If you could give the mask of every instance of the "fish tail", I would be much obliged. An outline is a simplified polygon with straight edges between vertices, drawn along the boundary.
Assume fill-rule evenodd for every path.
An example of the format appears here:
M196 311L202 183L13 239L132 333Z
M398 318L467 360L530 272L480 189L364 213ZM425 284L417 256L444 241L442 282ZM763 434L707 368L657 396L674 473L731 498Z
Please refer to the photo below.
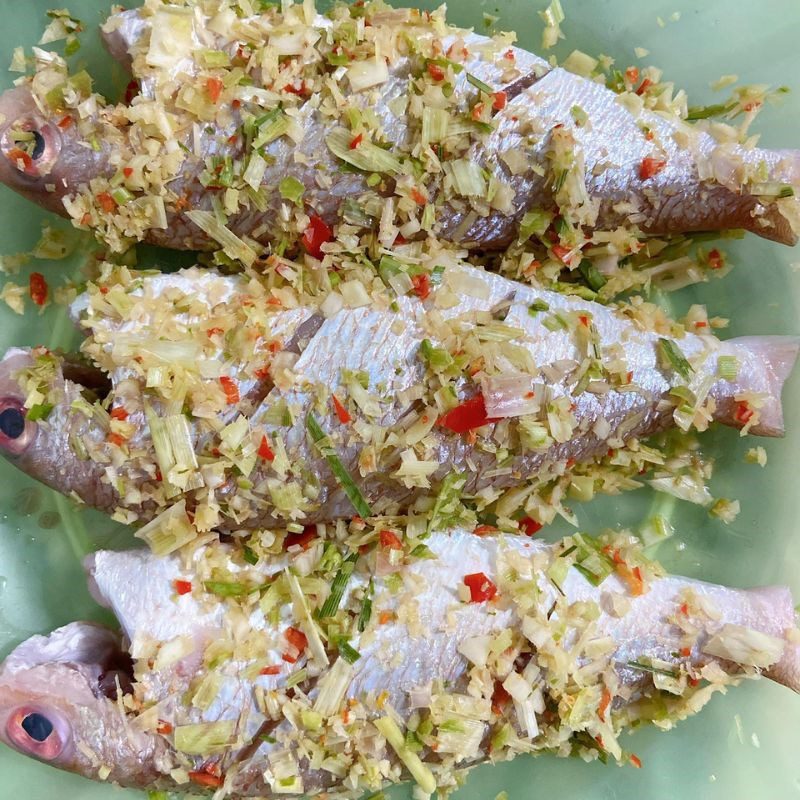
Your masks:
M754 358L754 362L761 366L761 385L756 393L766 395L763 405L757 409L759 420L748 430L755 435L775 437L783 436L785 431L783 408L781 398L784 385L792 371L800 350L800 336L765 335L738 337L727 342L745 350ZM725 424L740 428L747 423L747 409L743 409L739 403L729 402L721 409L722 415L719 420Z

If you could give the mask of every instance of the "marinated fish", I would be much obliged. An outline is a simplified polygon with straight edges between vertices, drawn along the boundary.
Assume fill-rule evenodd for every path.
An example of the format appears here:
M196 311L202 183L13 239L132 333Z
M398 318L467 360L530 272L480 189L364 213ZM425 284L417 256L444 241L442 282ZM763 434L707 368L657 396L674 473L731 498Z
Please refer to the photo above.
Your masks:
M77 300L74 309L88 335L82 349L91 365L42 350L10 349L0 367L0 450L19 468L60 491L124 520L146 522L165 512L190 529L187 512L200 530L236 530L396 513L433 494L445 503L483 492L487 503L511 488L511 499L500 500L506 517L525 501L524 481L562 475L574 465L602 458L670 426L703 430L714 420L760 435L777 436L784 431L780 392L795 360L799 341L790 337L748 337L722 342L712 335L692 333L646 304L612 307L529 287L469 267L451 266L425 303L414 297L369 296L363 286L331 295L322 306L285 308L262 281L192 268L172 275L113 272Z
M339 221L377 232L384 246L428 234L479 249L499 249L535 233L572 267L596 230L613 231L623 225L651 235L742 228L781 242L794 243L798 218L793 188L800 183L800 165L796 151L771 151L741 144L704 123L687 123L685 95L649 78L615 75L617 93L606 87L599 62L586 56L573 59L582 75L571 73L513 45L514 35L482 36L447 25L442 14L390 8L380 3L336 7L324 17L306 3L239 17L227 2L190 2L179 6L161 1L111 15L102 28L112 54L130 68L142 93L128 104L110 105L93 93L88 73L68 74L66 63L53 54L36 52L36 74L1 97L0 180L30 199L94 231L116 250L140 239L178 249L223 249L230 257L252 264L263 244L301 241L310 255L321 259Z
M354 796L411 778L427 793L455 788L458 771L487 759L506 759L525 752L637 760L623 750L619 737L624 728L654 719L664 728L698 710L714 692L744 677L763 675L800 690L800 660L793 602L786 587L739 590L663 575L629 537L595 540L578 534L552 546L518 537L480 537L457 530L428 537L429 557L415 560L383 537L350 553L329 542L300 570L308 552L248 565L219 542L161 560L147 551L96 553L87 563L95 596L115 611L124 635L78 622L21 644L0 667L0 739L19 751L57 767L131 787L198 791L222 788L227 797L333 792ZM326 580L333 552L338 554L339 574ZM381 569L387 551L404 557Z

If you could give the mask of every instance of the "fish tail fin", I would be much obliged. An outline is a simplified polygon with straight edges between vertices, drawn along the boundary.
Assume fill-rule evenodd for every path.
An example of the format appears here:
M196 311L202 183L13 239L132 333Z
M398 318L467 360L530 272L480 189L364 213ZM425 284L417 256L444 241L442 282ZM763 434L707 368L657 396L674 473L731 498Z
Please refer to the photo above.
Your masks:
M784 435L784 417L781 396L785 382L792 372L800 350L800 336L765 335L738 337L727 342L742 348L750 353L763 368L764 384L760 392L766 395L764 405L758 409L759 419L750 429L751 433L762 436L779 437ZM740 428L748 421L742 417L737 404L731 402L723 411L720 422Z

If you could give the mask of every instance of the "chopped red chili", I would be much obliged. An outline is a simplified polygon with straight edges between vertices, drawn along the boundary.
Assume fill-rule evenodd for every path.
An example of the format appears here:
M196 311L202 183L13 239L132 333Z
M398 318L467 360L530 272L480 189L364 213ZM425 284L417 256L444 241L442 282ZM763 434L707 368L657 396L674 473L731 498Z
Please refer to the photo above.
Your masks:
M265 435L263 435L257 452L259 457L270 462L274 461L275 455Z
M332 394L332 402L336 414L341 424L346 424L352 421L352 417L348 411L335 394Z
M206 86L206 90L210 100L214 104L218 103L224 87L223 81L221 79L214 77L207 78Z
M379 534L380 546L388 549L402 550L403 546L399 537L393 532L389 530L381 530Z
M476 603L492 600L497 594L497 587L483 572L464 575L463 581L470 591L471 602Z
M431 284L429 275L426 273L422 273L411 277L412 284L415 294L423 301L428 298L431 292Z
M645 157L642 161L639 168L639 176L641 180L646 180L652 178L663 170L666 166L666 160L651 157Z
M231 378L227 376L223 376L218 378L226 397L227 404L234 405L240 401L240 396L238 387L235 381Z
M519 526L523 533L528 536L532 536L542 529L543 525L529 516L524 516L519 522Z
M497 422L499 418L488 418L483 395L479 393L439 417L437 424L450 430L455 433L465 433L490 423Z
M310 217L309 225L304 232L300 242L308 254L315 258L320 259L324 256L320 247L324 244L333 240L333 232L323 219L316 215Z
M43 275L37 272L32 272L29 278L29 287L30 297L36 305L42 306L46 303L48 295L48 285Z
M189 581L179 579L174 581L173 585L177 594L182 596L188 594L192 592L192 583Z
M304 551L309 549L314 540L318 538L317 530L315 525L304 526L302 533L289 533L285 536L283 545L285 551L291 548L300 547Z

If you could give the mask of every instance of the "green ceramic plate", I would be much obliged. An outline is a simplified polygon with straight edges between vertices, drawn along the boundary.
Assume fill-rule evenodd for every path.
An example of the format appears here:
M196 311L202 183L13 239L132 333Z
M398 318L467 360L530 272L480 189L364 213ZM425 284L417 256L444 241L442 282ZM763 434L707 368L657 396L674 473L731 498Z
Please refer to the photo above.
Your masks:
M587 800L665 800L669 798L727 800L800 797L800 698L765 681L749 683L715 699L702 714L667 734L647 729L625 743L643 759L641 770L544 757L477 769L458 795L463 800L488 800L504 789L512 800L553 797ZM800 6L793 0L764 0L759 3L733 3L728 0L565 0L567 41L558 48L562 58L573 48L612 55L622 67L638 62L633 48L646 47L652 54L643 61L663 67L668 77L687 89L695 103L712 101L709 82L724 74L737 73L743 81L797 85ZM680 536L662 545L659 556L670 570L737 586L788 582L800 599L800 493L796 484L800 438L800 370L784 395L789 433L784 440L765 442L770 461L765 469L743 464L744 451L752 444L728 429L708 433L705 449L717 459L715 493L741 499L743 513L727 527L686 504L669 508ZM131 532L92 512L81 511L0 461L0 657L25 638L77 619L105 619L87 594L80 565L81 557L97 547L127 547ZM678 314L694 302L706 302L714 313L732 318L731 334L799 333L800 280L791 264L800 261L800 252L749 237L728 247L737 266L725 280L682 292L669 299ZM0 752L0 798L99 800L139 796L61 773L2 748ZM518 31L522 45L536 50L540 37L539 3L531 0L451 0L451 20L483 29L484 13L499 17L498 28ZM61 311L20 318L4 308L0 310L0 348L23 344L70 345L75 336ZM52 0L0 0L0 64L9 63L13 47L36 43ZM6 189L0 188L0 253L26 251L36 242L45 215ZM589 531L612 525L636 525L660 499L647 489L618 498L604 498L579 509L581 524ZM768 109L759 122L765 146L800 146L800 94L794 93L778 107ZM81 53L110 96L125 83L93 37ZM70 7L92 30L100 21L111 0L72 0ZM36 264L54 285L78 263L52 263ZM176 263L175 257L147 250L141 257L147 263ZM4 89L14 76L2 73L0 81Z

